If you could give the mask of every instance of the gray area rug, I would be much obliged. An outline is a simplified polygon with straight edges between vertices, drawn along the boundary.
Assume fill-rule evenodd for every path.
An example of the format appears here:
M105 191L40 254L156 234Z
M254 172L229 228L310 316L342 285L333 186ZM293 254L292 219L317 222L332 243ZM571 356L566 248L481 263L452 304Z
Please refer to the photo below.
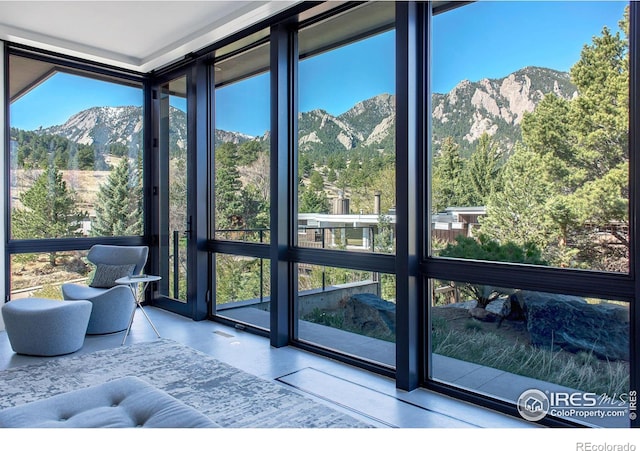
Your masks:
M222 427L235 428L349 428L371 427L365 423L268 380L259 378L215 359L203 353L170 340L162 339L156 341L115 348L82 355L65 357L25 366L13 368L0 372L0 409L45 398L53 395L100 384L107 381L129 375L137 376L205 414Z

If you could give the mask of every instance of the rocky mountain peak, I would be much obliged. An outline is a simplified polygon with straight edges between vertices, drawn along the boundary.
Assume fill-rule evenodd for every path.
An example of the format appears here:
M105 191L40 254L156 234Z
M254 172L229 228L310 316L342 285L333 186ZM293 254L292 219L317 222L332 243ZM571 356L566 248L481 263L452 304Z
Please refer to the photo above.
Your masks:
M459 83L447 94L433 94L432 105L434 136L436 144L446 136L463 137L458 143L466 149L485 133L496 138L504 150L510 150L519 136L519 126L526 112L532 112L545 95L552 94L568 99L577 96L577 88L571 84L569 74L545 68L530 66L517 71L499 79L485 79L475 82L464 80Z
M142 131L142 108L133 106L125 106L123 107L93 107L75 114L68 119L64 124L43 129L42 133L63 136L77 143L89 145L104 145L114 143L128 144Z

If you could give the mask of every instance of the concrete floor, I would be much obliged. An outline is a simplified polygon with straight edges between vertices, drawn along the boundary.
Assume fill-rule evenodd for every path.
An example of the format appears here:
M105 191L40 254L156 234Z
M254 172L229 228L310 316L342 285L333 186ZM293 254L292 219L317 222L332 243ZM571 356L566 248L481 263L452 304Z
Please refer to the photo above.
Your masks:
M482 394L516 403L522 393L533 388L548 393L578 393L578 390L489 367L436 354L432 354L431 364L432 379ZM298 321L298 335L301 340L327 348L337 350L345 354L356 356L391 367L395 367L395 343L385 341L306 321ZM269 312L249 306L245 307L225 309L217 313L222 316L243 323L269 329ZM581 417L579 413L574 413L571 419L583 425L607 428L629 428L629 417ZM408 397L417 396L413 391Z
M259 377L274 381L371 424L383 428L534 428L534 424L422 389L406 392L395 389L395 382L391 379L292 347L276 348L271 347L268 339L210 321L195 322L176 314L152 307L144 308L163 337L182 343ZM11 349L6 332L0 333L0 370L41 361L43 358L16 355ZM122 345L123 333L86 337L84 346L77 354L90 352ZM143 315L137 311L131 333L126 342L130 344L155 340L157 337Z

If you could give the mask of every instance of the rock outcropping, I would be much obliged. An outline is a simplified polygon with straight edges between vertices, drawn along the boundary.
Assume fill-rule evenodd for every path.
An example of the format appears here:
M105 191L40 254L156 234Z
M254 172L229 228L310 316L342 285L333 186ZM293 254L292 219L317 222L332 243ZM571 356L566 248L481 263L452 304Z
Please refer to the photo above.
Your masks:
M356 331L361 334L378 338L387 338L395 336L396 326L395 304L370 293L359 293L343 299L340 303L340 308L343 312L344 316L344 326L346 330Z
M537 67L526 67L503 78L497 79L485 79L475 82L464 80L459 83L447 94L434 94L432 100L432 123L436 147L446 136L463 137L458 142L464 153L470 151L477 140L485 133L494 137L503 151L511 150L520 133L520 125L525 113L532 112L545 95L553 94L566 99L571 99L577 96L577 88L571 84L568 73Z
M517 291L512 294L502 296L488 304L485 309L477 307L477 301L473 300L448 305L444 308L452 308L467 309L470 317L480 321L501 323L505 320L524 322L532 345L554 350L563 350L574 353L585 352L605 360L629 360L629 333L630 312L627 306L611 303L590 303L581 297L557 294L526 291Z
M583 298L545 293L521 291L515 295L525 311L527 326L532 344L557 349L562 349L572 352L582 352L592 353L601 359L616 360L629 360L629 309L623 306L609 303L589 304Z

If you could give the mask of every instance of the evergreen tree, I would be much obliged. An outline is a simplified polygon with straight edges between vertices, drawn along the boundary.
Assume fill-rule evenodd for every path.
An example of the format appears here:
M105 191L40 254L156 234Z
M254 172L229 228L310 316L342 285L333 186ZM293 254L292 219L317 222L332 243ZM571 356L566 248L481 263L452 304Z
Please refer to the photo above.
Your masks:
M587 182L572 195L568 197L568 201L576 220L577 227L572 232L572 237L579 250L581 260L589 262L592 269L615 271L628 271L628 260L630 243L628 233L629 198L628 185L629 169L627 163L622 163L617 167L612 169L604 176L595 180ZM604 231L608 233L603 237Z
M592 43L583 47L580 59L570 70L571 79L578 89L578 96L570 102L548 94L533 113L525 115L522 124L523 141L527 148L540 156L549 184L546 212L553 225L549 227L549 234L557 234L557 253L554 263L560 266L575 266L596 269L622 271L628 270L628 211L629 187L628 154L629 111L628 8L619 25L626 36L611 32L606 26L600 35L593 38Z
M248 165L252 163L256 160L263 149L259 141L255 140L251 140L243 143L239 145L238 152L239 164Z
M434 158L434 169L432 179L432 208L433 212L443 211L446 207L464 206L463 199L463 188L462 184L463 162L459 151L459 147L452 137L447 137L443 141L439 155Z
M78 237L82 235L82 221L88 214L77 209L75 193L67 188L66 182L62 178L62 173L51 165L38 177L30 188L18 195L18 199L22 206L13 208L12 213L12 237L16 239L32 239ZM55 252L49 254L50 264L55 267Z
M438 254L443 257L462 258L467 259L493 261L542 265L548 264L542 257L540 251L534 243L527 242L522 245L506 240L499 242L483 234L476 239L459 235L454 243L449 243ZM487 285L463 284L463 292L467 292L478 302L477 307L484 308L502 294L508 293L512 290Z
M309 188L314 191L320 191L324 189L324 181L322 176L319 172L314 170L311 174L309 181L310 183Z
M241 228L243 221L242 216L242 183L240 179L240 174L237 165L237 146L232 143L225 143L216 148L215 155L215 181L216 229L220 229Z
M523 138L523 142L528 149L534 152L542 158L542 162L548 172L552 182L565 191L575 189L576 185L582 177L577 171L577 162L573 147L569 116L571 106L570 102L553 94L547 94L532 113L525 112L521 125Z
M594 37L592 45L585 45L582 51L580 60L570 70L572 82L578 87L579 95L573 102L571 114L571 125L577 140L576 150L578 159L584 165L590 180L601 177L621 163L628 160L628 112L629 98L628 39L621 37L619 32L613 35L606 26L601 35ZM627 29L623 21L622 28Z
M301 213L330 213L330 205L328 197L324 191L316 191L310 188L302 188L301 186L299 196L299 202L298 211Z
M463 177L466 183L466 193L465 205L481 206L486 204L489 196L497 185L499 180L501 164L501 159L496 145L487 133L484 133L478 140L476 148L467 163Z
M77 167L82 170L93 170L95 166L96 159L94 150L91 146L83 145L77 145Z
M312 160L307 153L300 152L298 156L298 170L299 178L301 179L305 177L308 177L313 169L313 164Z
M97 202L95 207L96 219L92 225L91 233L95 236L129 236L141 234L143 221L142 212L139 206L141 195L140 179L136 171L131 167L127 158L122 158L119 164L110 173L106 183L100 186L97 196Z
M374 238L374 252L387 253L395 253L395 235L394 230L395 230L390 217L383 214L378 215L378 221Z
M186 230L187 226L187 173L186 148L175 152L170 160L169 181L170 179L169 196L169 230L174 231Z
M269 229L269 208L268 199L265 199L261 194L257 186L253 184L249 184L241 190L241 205L242 203L241 215L244 221L244 227L250 229Z
M519 246L523 246L527 243L534 243L538 249L545 249L551 243L558 240L552 235L546 204L550 194L550 185L546 180L541 157L533 152L529 151L517 146L515 152L503 167L502 178L502 189L489 194L487 205L487 215L480 219L483 234L499 243L512 242Z

